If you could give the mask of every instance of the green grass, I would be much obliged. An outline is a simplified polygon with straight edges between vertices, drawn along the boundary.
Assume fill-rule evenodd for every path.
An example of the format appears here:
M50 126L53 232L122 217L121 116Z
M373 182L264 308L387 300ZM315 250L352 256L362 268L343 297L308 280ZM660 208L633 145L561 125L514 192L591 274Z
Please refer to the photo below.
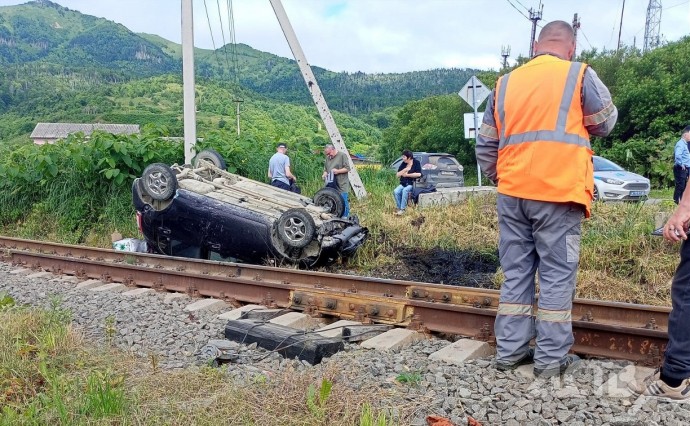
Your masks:
M144 166L152 162L170 163L179 156L181 147L161 140L152 133L138 138L116 138L102 134L95 136L87 143L76 137L63 143L44 147L26 146L7 152L0 164L0 234L25 238L111 248L110 235L116 230L125 237L139 237L131 197L131 180L140 174ZM498 231L495 197L472 197L460 204L422 209L411 207L404 217L394 216L395 206L392 191L398 183L393 170L370 168L358 169L369 196L359 200L352 194L351 210L369 230L369 240L346 265L348 272L366 275L383 273L387 277L395 278L405 262L401 255L415 251L435 251L472 253L486 259L496 259ZM677 263L677 247L649 234L655 223L675 209L670 197L671 189L653 191L652 198L661 198L662 202L654 204L616 203L595 203L592 218L583 223L583 239L578 280L578 296L661 305L669 304L668 285ZM219 132L208 136L197 148L214 148L225 158L230 168L239 174L260 181L266 181L267 161L274 152L274 143L243 138L227 141L228 133ZM303 195L311 196L322 187L321 174L324 158L307 140L291 143L290 154ZM468 165L465 175L468 186L476 181L476 172ZM500 286L502 278L500 270L493 280L496 287Z
M0 425L60 424L65 425L90 423L121 416L127 409L126 392L122 386L125 378L122 374L112 370L103 362L100 366L98 358L92 361L86 356L80 336L74 333L70 324L71 315L60 308L59 301L54 301L52 309L45 311L13 306L4 296L4 308L0 309L0 405L2 412Z
M668 216L676 206L671 202L665 201L658 204L626 203L594 203L592 217L583 222L577 296L585 298L670 306L669 284L678 262L678 247L650 234L659 218ZM402 218L392 214L395 210L392 191L396 183L394 177L382 171L363 173L362 177L370 194L367 199L353 201L352 209L370 230L370 241L361 248L350 266L363 274L384 268L395 270L400 263L399 254L414 249L429 249L437 247L451 251L472 251L495 257L498 240L496 201L494 196L470 198L462 204L422 209L414 208ZM503 273L499 270L494 279L496 288L500 287Z
M419 372L405 372L400 374L396 377L396 381L412 385L418 385L421 381L422 377Z
M60 301L54 300L51 310L41 310L15 306L11 297L0 293L0 426L47 425L172 425L183 424L209 426L220 424L247 425L339 425L387 426L407 424L405 407L399 408L399 418L395 419L388 415L385 400L373 390L353 390L342 384L348 382L340 376L344 366L332 366L322 370L270 372L257 373L257 379L239 383L229 379L225 369L195 368L172 372L162 371L154 365L114 350L109 347L92 347L70 325L70 314L60 308Z
M667 188L663 189L653 189L650 191L649 198L652 199L673 200L673 198L674 188Z

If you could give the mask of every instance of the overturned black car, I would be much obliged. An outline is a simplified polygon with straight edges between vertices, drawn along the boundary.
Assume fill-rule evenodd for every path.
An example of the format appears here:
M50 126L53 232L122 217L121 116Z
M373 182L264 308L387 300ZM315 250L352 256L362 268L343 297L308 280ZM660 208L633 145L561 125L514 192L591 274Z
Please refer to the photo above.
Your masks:
M357 218L340 218L344 208L339 192L329 188L319 190L313 199L227 172L223 158L212 149L197 154L193 165L170 166L160 163L151 164L144 171L141 178L135 179L132 189L134 206L137 212L137 222L151 252L173 256L217 260L237 260L254 263L273 261L295 263L310 267L332 263L341 256L350 257L364 242L368 234L367 228L361 226Z

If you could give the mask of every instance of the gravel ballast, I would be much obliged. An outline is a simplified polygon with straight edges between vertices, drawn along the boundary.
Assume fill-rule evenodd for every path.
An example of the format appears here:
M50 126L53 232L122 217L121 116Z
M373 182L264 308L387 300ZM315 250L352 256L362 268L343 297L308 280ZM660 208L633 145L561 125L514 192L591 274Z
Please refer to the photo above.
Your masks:
M287 368L338 370L352 389L380 389L393 413L400 407L415 407L410 425L426 425L426 416L433 414L449 418L455 425L466 425L468 415L485 425L683 425L690 424L690 403L668 403L649 398L639 398L625 393L625 383L616 378L622 369L631 366L629 362L602 360L586 360L576 372L563 378L535 379L519 372L500 372L495 369L491 358L478 359L457 366L431 360L427 357L450 343L444 340L429 337L397 352L377 352L361 348L356 344L346 344L345 350L315 366L295 360L288 360L252 345L231 344L237 354L228 373L240 379L249 378L266 371L279 372ZM176 369L197 366L207 361L202 350L209 340L222 339L226 321L217 319L219 311L185 312L183 308L194 301L186 296L164 302L164 293L153 292L135 297L129 297L117 292L97 292L76 289L76 283L50 277L29 279L23 274L10 274L16 267L0 262L0 292L7 292L17 303L49 308L59 301L60 306L71 311L74 323L94 345L108 343L141 357L157 356L162 369ZM397 380L402 374L412 379L405 383Z

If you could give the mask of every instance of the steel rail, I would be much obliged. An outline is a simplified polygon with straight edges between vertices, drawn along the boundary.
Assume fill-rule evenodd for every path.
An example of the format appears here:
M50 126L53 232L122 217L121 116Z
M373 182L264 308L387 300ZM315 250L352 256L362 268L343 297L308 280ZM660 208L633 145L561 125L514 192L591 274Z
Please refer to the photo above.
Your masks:
M112 282L224 299L232 303L259 303L270 306L286 307L311 313L367 321L401 325L429 331L467 336L491 341L499 293L495 290L480 289L372 278L242 264L188 259L0 237L0 248L4 249L4 260L36 269ZM666 344L669 308L576 299L573 309L574 350L580 353L654 364L658 362Z
M269 285L280 283L317 288L329 289L338 291L376 296L409 298L415 300L444 303L454 305L496 309L500 291L489 289L483 289L446 285L364 277L254 265L171 257L151 254L133 253L74 245L68 245L4 237L0 237L0 249L27 251L88 259L107 260L116 263L126 263L163 269L210 275L229 275L246 278ZM631 324L639 327L667 329L669 308L596 301L585 299L575 299L571 315L577 320L610 324L614 325Z

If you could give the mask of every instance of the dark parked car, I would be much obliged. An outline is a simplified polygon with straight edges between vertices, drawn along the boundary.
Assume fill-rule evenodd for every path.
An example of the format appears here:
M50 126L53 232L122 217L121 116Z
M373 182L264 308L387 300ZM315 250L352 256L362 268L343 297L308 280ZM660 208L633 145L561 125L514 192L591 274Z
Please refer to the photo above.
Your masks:
M420 162L422 169L422 176L416 186L426 187L431 186L438 188L464 186L464 180L463 167L453 155L445 153L414 152L412 156ZM397 171L402 161L401 157L390 165L390 168Z
M344 207L340 193L329 188L319 190L313 199L224 171L226 162L214 151L208 150L197 154L194 166L167 165L159 163L149 165L144 171L141 178L135 179L132 190L139 228L152 252L174 256L215 260L238 260L257 263L272 259L305 265L309 267L331 263L341 256L351 256L364 242L368 233L367 228L361 226L356 218L340 218Z

